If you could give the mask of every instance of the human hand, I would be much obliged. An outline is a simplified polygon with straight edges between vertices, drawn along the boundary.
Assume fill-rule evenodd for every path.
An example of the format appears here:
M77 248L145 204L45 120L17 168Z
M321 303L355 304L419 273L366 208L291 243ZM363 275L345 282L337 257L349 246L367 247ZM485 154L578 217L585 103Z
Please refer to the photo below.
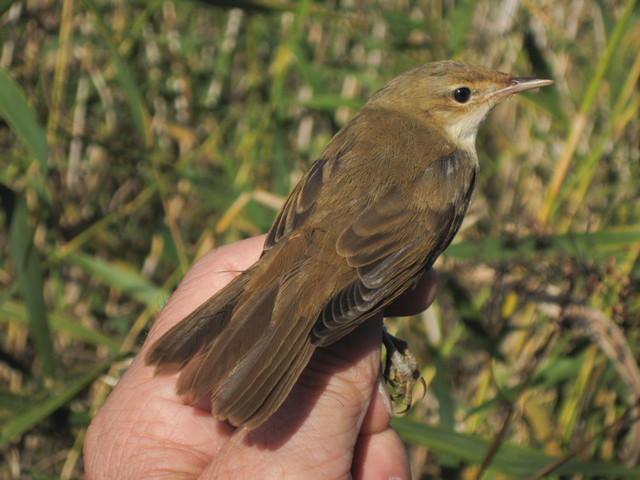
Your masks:
M87 432L84 449L86 479L134 479L138 478L207 479L303 478L307 479L356 478L409 478L406 451L398 436L389 426L392 410L385 383L380 374L381 315L373 318L330 347L317 350L286 401L276 413L256 430L237 429L210 416L206 405L189 405L174 392L176 376L153 376L153 368L145 365L143 357L155 340L259 257L265 239L261 236L224 246L209 253L197 262L164 307L140 352L93 420ZM434 271L428 271L414 290L403 295L387 310L395 315L416 313L427 307L435 297L436 279Z

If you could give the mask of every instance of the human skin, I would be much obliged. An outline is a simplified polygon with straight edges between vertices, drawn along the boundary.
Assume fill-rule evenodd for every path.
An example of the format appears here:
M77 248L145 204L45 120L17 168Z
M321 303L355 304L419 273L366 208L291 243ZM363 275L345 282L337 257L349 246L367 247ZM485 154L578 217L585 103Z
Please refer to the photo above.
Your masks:
M144 356L151 344L186 315L259 258L264 240L263 235L221 247L201 258L188 273L159 315L144 345L93 420L87 432L84 449L86 479L129 479L152 478L191 479L267 479L271 478L338 479L344 478L367 479L409 478L406 452L398 436L390 427L391 407L385 383L380 373L381 315L372 318L333 345L317 350L287 399L274 415L257 429L235 428L212 417L205 400L193 406L175 394L176 376L154 376L154 368L144 365ZM433 300L436 290L436 273L431 269L422 278L415 289L404 295L385 311L396 315L409 315L425 309Z

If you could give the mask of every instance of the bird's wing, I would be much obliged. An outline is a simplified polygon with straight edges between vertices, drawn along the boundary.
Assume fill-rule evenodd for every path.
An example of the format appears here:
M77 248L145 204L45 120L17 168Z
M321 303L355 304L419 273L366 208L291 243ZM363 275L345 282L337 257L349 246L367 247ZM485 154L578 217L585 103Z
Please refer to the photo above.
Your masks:
M336 250L357 273L357 278L343 289L328 302L315 323L311 336L313 345L322 346L333 343L389 303L405 290L413 285L423 271L431 267L435 260L449 244L458 230L467 209L476 182L476 165L466 152L456 151L433 162L407 193L392 188L368 207L359 216L339 237Z
M263 250L263 254L270 249L282 238L288 235L304 222L315 204L322 185L323 177L323 170L327 161L327 157L321 157L313 163L310 169L305 176L295 187L289 195L283 206L279 212L267 236Z

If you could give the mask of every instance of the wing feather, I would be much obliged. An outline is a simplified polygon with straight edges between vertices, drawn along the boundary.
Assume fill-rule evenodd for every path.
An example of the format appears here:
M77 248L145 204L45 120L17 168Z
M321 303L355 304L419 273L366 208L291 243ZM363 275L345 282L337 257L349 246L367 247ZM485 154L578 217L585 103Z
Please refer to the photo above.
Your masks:
M321 312L311 333L312 343L316 346L324 346L332 343L388 304L406 289L414 285L423 271L431 267L436 259L449 244L460 227L475 186L477 171L475 162L464 152L456 151L439 159L430 166L419 180L420 184L407 190L419 194L417 199L407 198L398 189L391 189L372 204L349 226L339 238L336 247L337 251L357 272L357 278L334 296Z
M313 163L310 169L302 180L297 184L288 197L284 205L279 212L267 236L264 247L264 252L270 249L281 239L288 236L300 225L301 225L311 212L315 205L323 183L324 168L328 160L326 157L321 157Z

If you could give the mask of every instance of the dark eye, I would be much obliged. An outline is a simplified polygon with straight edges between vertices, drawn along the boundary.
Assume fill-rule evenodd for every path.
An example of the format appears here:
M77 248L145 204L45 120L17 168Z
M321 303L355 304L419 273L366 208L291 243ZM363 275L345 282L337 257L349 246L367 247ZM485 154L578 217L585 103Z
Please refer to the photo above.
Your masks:
M452 94L454 99L458 102L461 103L466 103L469 99L471 95L471 90L467 87L459 87L454 90Z

